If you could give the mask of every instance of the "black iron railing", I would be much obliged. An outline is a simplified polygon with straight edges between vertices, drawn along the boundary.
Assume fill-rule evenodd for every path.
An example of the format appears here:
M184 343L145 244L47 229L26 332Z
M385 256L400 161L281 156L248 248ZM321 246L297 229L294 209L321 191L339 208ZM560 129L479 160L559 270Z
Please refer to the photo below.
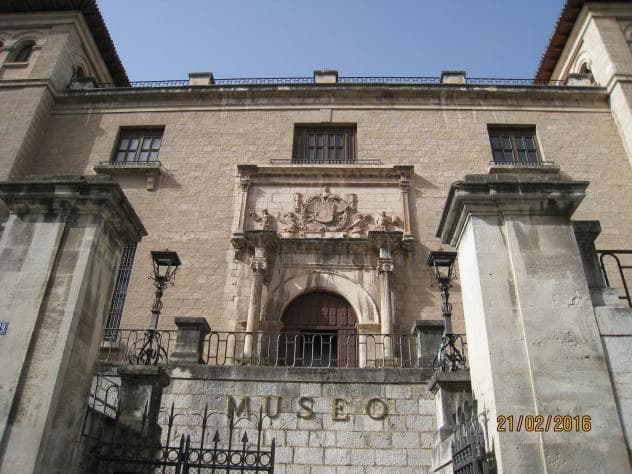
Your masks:
M274 473L275 441L273 437L269 446L263 446L263 416L261 409L254 428L256 438L253 442L245 429L239 429L241 436L236 432L237 424L248 419L242 418L236 420L232 414L222 415L209 411L207 404L202 413L177 413L173 402L169 410L160 413L168 418L161 425L159 440L146 429L152 423L146 423L144 414L141 432L133 433L127 428L120 426L118 419L113 420L113 427L105 438L102 429L96 433L84 432L82 436L83 460L83 472L106 473L118 472L133 473L195 473L261 472ZM176 419L200 420L194 424L178 425ZM227 420L213 431L212 427L224 417Z
M210 84L191 84L188 79L176 80L140 81L130 82L128 86L122 86L111 83L94 83L95 89L148 88L193 87L272 86L295 85L320 86L335 86L390 85L394 86L401 85L442 85L441 77L423 76L339 76L337 83L316 83L313 77L286 77L256 78L215 78ZM466 78L463 84L470 85L495 86L565 86L565 81L554 80L548 81L537 81L532 79L514 78ZM453 83L449 85L463 85ZM80 89L84 93L87 89Z
M151 343L151 350L156 352L152 358L152 363L163 364L167 364L169 356L175 349L177 332L176 330L129 329L108 328L104 332L104 336L100 352L100 360L107 362L125 362L135 364L144 364L147 362L139 359L139 353ZM153 337L150 336L153 330Z
M419 340L416 334L358 334L353 331L306 332L269 332L213 331L205 336L200 358L208 365L229 366L239 365L315 368L419 368ZM145 362L137 360L139 352L148 342L148 329L106 329L100 352L100 360L104 362L137 364ZM156 355L156 364L167 364L176 347L177 330L157 330L153 339L160 339L160 353ZM465 358L464 363L467 368L467 343L465 334L454 334L459 349Z
M417 337L410 334L356 334L352 332L295 332L291 333L215 331L206 336L204 361L210 365L241 365L319 368L347 368L356 367L379 368L411 368L417 366Z
M509 166L524 167L554 167L556 162L548 161L525 161L511 160L509 161L491 161L490 165L494 166L495 165Z
M349 160L307 160L285 159L271 159L269 164L288 165L344 165L348 164L359 165L380 165L384 162L378 159Z
M628 281L628 277L632 277L632 250L600 250L597 251L601 268L604 278L606 286L614 288L617 292L620 300L627 302L627 305L632 308L632 298Z

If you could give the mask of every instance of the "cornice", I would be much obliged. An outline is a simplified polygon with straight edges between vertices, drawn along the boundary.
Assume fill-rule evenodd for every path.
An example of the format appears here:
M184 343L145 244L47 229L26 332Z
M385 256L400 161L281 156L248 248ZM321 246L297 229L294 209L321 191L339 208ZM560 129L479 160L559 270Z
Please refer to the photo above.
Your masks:
M116 112L199 110L210 110L214 108L283 109L318 107L385 108L404 108L427 107L442 109L452 108L477 109L488 107L508 107L512 108L531 107L548 110L561 107L582 108L608 108L608 97L604 87L537 86L519 86L448 85L434 86L430 85L421 87L350 87L238 87L233 88L210 86L188 86L167 88L87 90L65 92L59 96L56 105L56 113Z

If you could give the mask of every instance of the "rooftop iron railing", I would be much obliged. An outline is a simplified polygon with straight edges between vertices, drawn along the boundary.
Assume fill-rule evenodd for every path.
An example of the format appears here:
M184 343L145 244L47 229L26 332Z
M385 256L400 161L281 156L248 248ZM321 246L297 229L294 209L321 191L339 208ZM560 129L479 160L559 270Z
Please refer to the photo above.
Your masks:
M627 302L627 305L632 308L632 297L628 281L628 277L632 278L632 250L600 250L596 252L599 256L599 260L606 286L613 288L617 291L620 300Z
M216 78L209 84L191 84L189 79L149 81L133 81L125 86L116 85L112 83L92 83L95 89L138 89L147 88L198 87L284 86L370 86L387 85L391 86L438 85L446 85L439 77L425 76L340 76L336 83L317 83L313 77L230 78ZM448 83L447 85L454 86L470 85L493 86L565 86L565 81L560 80L538 81L532 79L516 78L466 78L464 83ZM81 88L77 90L85 91L90 89Z

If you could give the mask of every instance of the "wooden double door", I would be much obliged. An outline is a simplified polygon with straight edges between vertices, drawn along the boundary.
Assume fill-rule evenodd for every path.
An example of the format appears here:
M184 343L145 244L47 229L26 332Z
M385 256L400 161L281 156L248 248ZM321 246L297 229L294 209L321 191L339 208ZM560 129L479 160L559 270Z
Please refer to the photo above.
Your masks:
M279 362L284 365L311 367L357 367L357 352L358 348L356 327L357 319L355 313L348 302L343 298L333 293L320 291L316 291L299 296L288 305L281 319L284 324L281 342L279 349Z

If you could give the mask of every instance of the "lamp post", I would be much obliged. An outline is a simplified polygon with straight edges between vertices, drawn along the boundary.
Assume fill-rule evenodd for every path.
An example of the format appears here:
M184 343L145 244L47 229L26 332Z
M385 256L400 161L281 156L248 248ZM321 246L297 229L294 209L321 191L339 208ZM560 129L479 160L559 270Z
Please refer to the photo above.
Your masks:
M167 250L161 251L151 251L152 263L153 268L149 278L153 280L155 289L155 298L152 306L150 327L146 330L142 345L134 357L134 363L144 365L151 365L156 364L163 358L167 357L166 351L161 343L161 335L157 330L158 322L162 307L162 297L165 289L168 284L174 284L175 275L181 264L180 260L176 252Z
M432 284L438 287L441 293L442 303L442 314L444 321L444 332L439 350L433 362L433 370L439 369L443 371L454 371L465 367L465 357L456 345L457 340L462 342L461 336L453 334L451 321L452 311L452 306L449 300L449 290L451 283L456 277L454 265L457 253L439 250L430 252L426 262L431 271Z

